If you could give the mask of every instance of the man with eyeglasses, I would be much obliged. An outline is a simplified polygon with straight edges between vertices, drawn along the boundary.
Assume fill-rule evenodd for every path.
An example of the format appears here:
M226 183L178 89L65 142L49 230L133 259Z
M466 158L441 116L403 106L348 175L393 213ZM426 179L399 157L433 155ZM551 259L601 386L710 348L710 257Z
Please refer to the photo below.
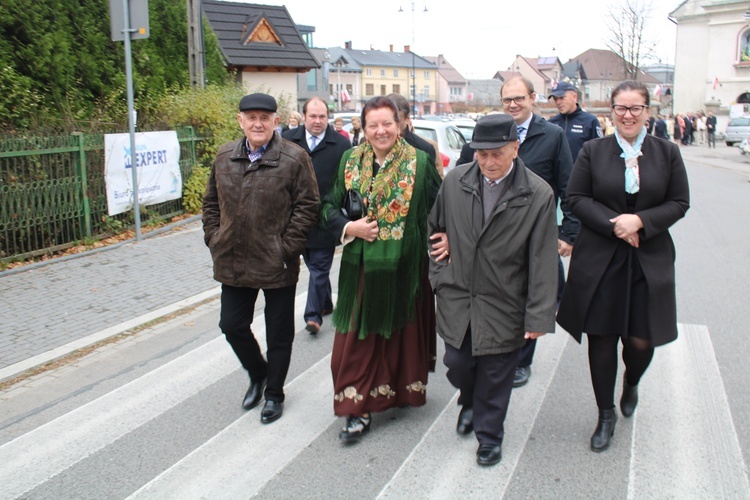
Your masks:
M559 198L563 217L562 226L558 227L558 253L560 257L567 257L571 255L575 238L578 232L579 222L569 211L565 202L566 189L573 163L570 148L564 132L561 128L550 123L542 117L533 113L536 96L533 85L529 80L520 75L506 80L501 88L501 95L504 111L512 116L516 124L520 145L518 154L527 168L544 179L553 190L556 205ZM537 339L529 338L522 350L514 378L513 387L520 387L527 383L531 374L531 367ZM565 278L562 261L558 258L558 303L561 296Z
M555 124L564 130L571 152L573 162L575 162L579 152L585 142L603 136L601 125L595 116L582 110L578 102L578 95L577 90L572 84L563 81L558 83L552 90L548 97L554 101L559 113L550 119L549 123Z

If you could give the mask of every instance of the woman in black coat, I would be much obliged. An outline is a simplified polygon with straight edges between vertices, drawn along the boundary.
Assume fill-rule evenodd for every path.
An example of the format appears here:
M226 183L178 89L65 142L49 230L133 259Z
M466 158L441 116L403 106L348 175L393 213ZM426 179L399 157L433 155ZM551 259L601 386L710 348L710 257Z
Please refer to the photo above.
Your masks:
M599 421L591 440L592 451L604 451L609 445L616 421L614 402L618 357L618 342L622 341L625 372L620 408L624 416L631 417L638 400L637 385L651 361L655 347L675 340L677 336L674 264L675 248L668 229L684 215L690 206L687 174L678 147L672 143L647 134L644 127L649 115L649 92L643 84L626 80L612 92L611 103L615 134L585 143L572 171L567 189L567 203L570 210L582 223L572 256L568 277L556 320L580 343L583 331L588 335L590 372L599 412Z

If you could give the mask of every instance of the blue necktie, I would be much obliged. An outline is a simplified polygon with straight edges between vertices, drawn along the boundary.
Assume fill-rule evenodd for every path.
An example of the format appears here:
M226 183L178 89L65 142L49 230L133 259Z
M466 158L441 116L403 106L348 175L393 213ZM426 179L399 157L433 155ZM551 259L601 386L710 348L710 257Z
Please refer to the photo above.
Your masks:
M522 142L525 138L526 137L522 134L525 132L526 128L527 127L522 126L518 126L517 129L517 133L519 141Z
M310 149L311 151L314 150L317 144L318 138L315 136L311 136L311 144Z

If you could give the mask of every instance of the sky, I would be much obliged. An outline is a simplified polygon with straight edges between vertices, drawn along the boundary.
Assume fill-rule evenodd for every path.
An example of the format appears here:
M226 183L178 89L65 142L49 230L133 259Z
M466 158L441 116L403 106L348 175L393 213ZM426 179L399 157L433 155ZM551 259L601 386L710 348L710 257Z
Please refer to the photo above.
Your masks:
M532 0L529 4L481 0L408 0L384 0L357 2L343 2L299 0L257 0L251 3L274 5L285 5L295 23L315 27L313 38L315 47L344 46L345 41L351 41L354 49L388 50L391 43L396 51L403 51L404 45L411 45L415 53L421 56L436 56L441 54L466 78L479 79L490 78L499 70L506 71L518 54L529 57L558 56L563 64L589 48L607 49L605 41L610 35L606 24L610 5L618 5L623 0L583 0L564 2L549 0ZM674 64L676 28L667 15L681 4L683 0L653 0L651 13L646 26L647 37L655 46L655 53L662 62Z

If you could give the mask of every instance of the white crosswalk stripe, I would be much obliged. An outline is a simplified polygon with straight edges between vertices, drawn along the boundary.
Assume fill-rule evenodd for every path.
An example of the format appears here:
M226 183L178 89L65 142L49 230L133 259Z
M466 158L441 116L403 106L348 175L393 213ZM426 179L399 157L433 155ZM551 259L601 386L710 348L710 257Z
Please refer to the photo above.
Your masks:
M546 467L560 461L578 463L596 478L598 465L605 476L615 470L628 470L627 480L609 486L613 496L636 498L693 497L750 498L750 485L708 330L700 325L680 325L680 340L657 350L656 357L641 385L641 401L633 419L619 419L617 440L607 453L594 455L588 449L588 437L595 423L585 357L586 344L579 346L563 331L544 337L536 354L532 382L513 393L507 420L502 462L493 468L479 468L474 462L476 439L455 434L457 395L440 373L430 378L434 398L427 397L431 412L411 412L404 418L417 419L430 415L411 450L380 449L379 432L400 432L413 427L407 423L377 426L358 446L363 461L390 456L401 457L372 495L382 498L497 498L517 496L520 487L530 497L549 497L555 490L548 485L517 485L520 477L541 458ZM332 440L341 421L333 415L329 349L326 344L315 344L325 353L312 359L287 384L284 418L266 427L259 422L258 409L243 413L224 428L148 478L120 496L134 499L167 498L241 498L283 495L283 482L268 486L319 440ZM0 498L37 497L35 490L148 423L165 417L168 412L238 369L238 363L221 335L139 377L0 446ZM572 430L559 406L559 388L566 385L571 372L578 374L576 389L565 404L576 405L574 416L587 421ZM354 485L350 491L309 489L309 497L352 497L357 491ZM298 294L294 313L297 332L304 332L303 312L306 296ZM261 314L252 325L263 346L266 328ZM545 445L539 443L539 435L556 439L548 448L553 456L544 456ZM340 454L335 447L317 446L319 450ZM561 418L552 437L548 425ZM306 477L291 477L304 486ZM327 472L323 455L319 471ZM587 496L581 483L580 496Z

